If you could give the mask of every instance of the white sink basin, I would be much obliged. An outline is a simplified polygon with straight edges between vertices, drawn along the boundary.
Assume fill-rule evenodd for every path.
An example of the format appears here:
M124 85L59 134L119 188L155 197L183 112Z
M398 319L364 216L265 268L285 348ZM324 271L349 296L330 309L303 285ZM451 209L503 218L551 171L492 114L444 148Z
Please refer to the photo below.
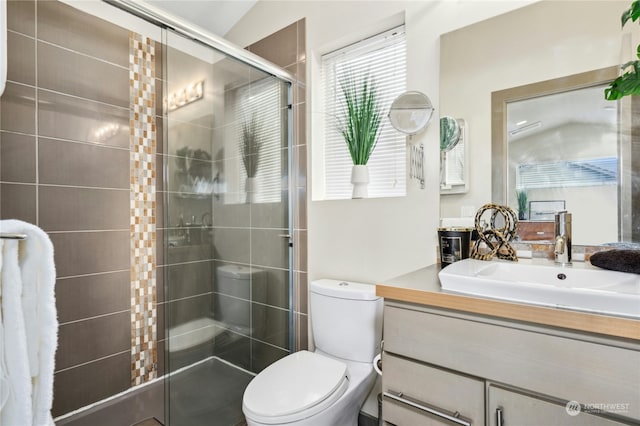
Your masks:
M443 290L517 302L607 314L640 318L640 275L598 269L586 263L575 263L570 266L562 266L549 262L541 263L530 261L511 262L505 261L483 261L472 259L464 259L442 269L438 274Z

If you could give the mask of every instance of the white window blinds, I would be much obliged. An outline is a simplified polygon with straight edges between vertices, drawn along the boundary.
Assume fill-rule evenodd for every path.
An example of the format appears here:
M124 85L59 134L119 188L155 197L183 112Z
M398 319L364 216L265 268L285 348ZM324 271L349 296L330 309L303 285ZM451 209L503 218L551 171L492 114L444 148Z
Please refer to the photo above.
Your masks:
M389 125L386 115L393 100L406 89L406 40L404 26L402 26L322 56L322 91L326 117L324 133L324 199L343 199L351 197L352 187L350 181L352 162L345 142L338 128L337 118L345 108L340 81L346 77L369 76L374 79L382 104L383 117L378 143L368 162L370 181L368 189L369 197L383 197L404 196L406 192L406 137L394 129Z
M516 175L516 189L532 189L562 187L613 185L618 183L618 160L615 156L591 159L518 164Z

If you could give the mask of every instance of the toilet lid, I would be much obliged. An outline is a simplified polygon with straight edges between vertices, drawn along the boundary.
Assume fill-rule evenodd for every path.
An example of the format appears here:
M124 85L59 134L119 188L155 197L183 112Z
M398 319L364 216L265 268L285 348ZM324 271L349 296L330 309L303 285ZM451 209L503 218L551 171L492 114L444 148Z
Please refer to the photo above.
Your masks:
M345 363L318 354L306 351L300 351L285 357L266 368L251 381L245 391L243 399L243 410L246 416L263 423L276 423L285 420L289 422L310 416L321 411L343 395L348 386L347 367Z

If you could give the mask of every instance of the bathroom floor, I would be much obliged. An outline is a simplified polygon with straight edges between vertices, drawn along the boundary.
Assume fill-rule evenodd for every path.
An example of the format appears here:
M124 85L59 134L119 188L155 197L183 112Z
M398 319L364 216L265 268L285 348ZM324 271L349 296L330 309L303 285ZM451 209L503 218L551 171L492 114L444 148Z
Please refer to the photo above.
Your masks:
M254 376L244 371L233 367L216 358L212 358L171 377L169 384L170 400L169 417L171 421L167 422L172 426L228 425L233 426L246 424L242 411L242 398L245 388Z
M216 358L212 357L176 373L169 378L170 405L169 410L169 421L165 421L163 403L165 399L165 381L161 380L105 403L100 404L77 415L56 422L56 426L101 426L128 425L133 423L137 426L167 425L172 426L247 426L242 411L242 399L245 388L253 377L250 373L232 366Z

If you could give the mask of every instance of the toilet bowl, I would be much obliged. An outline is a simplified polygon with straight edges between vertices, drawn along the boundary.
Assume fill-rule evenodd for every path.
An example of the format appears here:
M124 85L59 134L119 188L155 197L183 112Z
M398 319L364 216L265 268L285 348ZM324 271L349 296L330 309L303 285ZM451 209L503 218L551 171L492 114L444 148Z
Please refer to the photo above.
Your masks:
M376 375L371 362L380 349L382 322L382 298L376 297L374 285L332 280L320 280L310 283L310 305L314 337L316 348L315 352L301 351L288 355L266 368L250 382L243 396L243 410L248 426L272 425L313 426L356 425L360 408L374 383Z

